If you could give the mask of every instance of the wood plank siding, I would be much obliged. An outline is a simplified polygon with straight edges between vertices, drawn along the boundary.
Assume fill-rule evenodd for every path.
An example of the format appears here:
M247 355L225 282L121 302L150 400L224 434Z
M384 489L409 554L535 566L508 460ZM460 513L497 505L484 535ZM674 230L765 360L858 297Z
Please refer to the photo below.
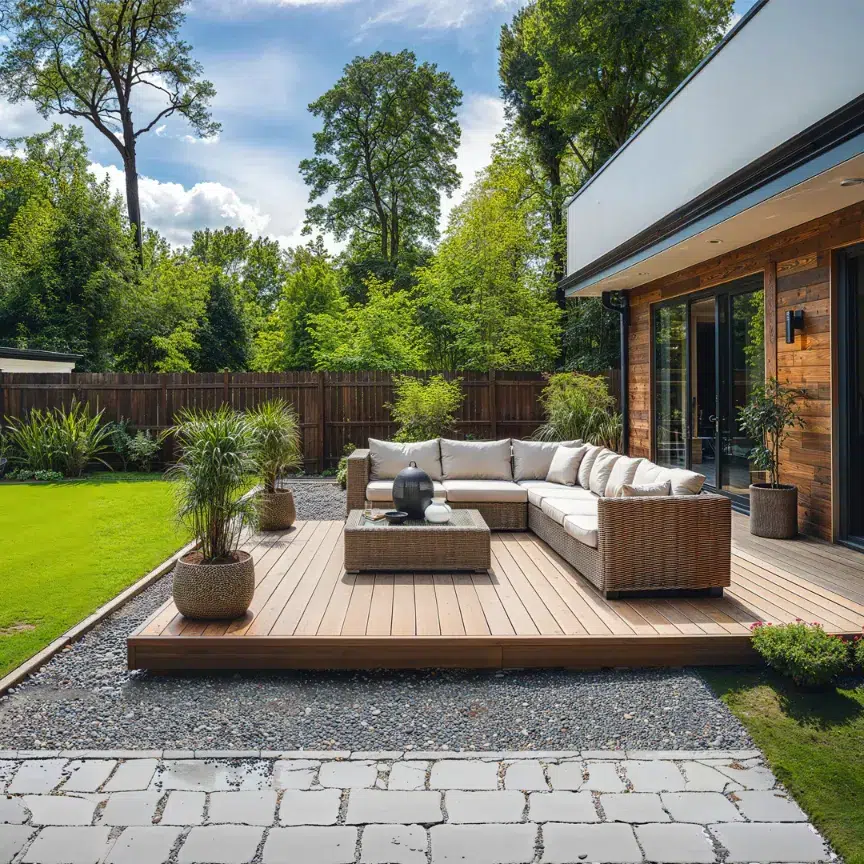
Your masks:
M834 250L864 240L864 205L857 204L639 287L631 292L630 362L628 377L630 420L630 455L652 457L652 376L651 307L656 302L715 287L741 277L760 272L765 273L766 305L766 374L775 371L779 381L802 388L807 395L800 405L807 428L794 431L782 455L781 479L799 486L799 524L803 532L831 541L835 533L832 506L832 402L833 367L832 312L832 274ZM785 312L792 308L805 311L805 326L792 345L785 342Z
M492 534L493 567L483 573L346 573L343 569L342 521L300 523L288 532L252 535L243 546L256 560L256 593L248 615L233 622L196 622L183 619L170 599L128 638L129 667L165 671L191 669L368 668L562 666L587 668L642 665L736 664L753 660L749 627L756 621L787 622L799 617L822 622L828 631L855 636L864 624L864 556L814 540L774 541L750 537L746 517L734 515L732 583L722 598L673 596L607 600L538 537L528 532Z

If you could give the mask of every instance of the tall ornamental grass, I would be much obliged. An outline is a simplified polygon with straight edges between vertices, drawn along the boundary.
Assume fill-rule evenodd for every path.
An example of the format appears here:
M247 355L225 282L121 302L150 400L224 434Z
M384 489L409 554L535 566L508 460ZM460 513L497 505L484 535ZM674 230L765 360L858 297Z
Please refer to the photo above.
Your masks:
M583 440L615 450L619 449L621 437L621 415L615 411L615 398L611 395L605 378L576 373L566 372L551 375L540 397L546 416L546 422L535 432L535 439L546 441Z
M278 399L263 403L248 413L255 440L255 457L258 464L258 471L266 493L274 493L280 476L299 467L302 461L299 419L297 412L290 403Z
M8 438L13 450L13 459L24 467L34 471L57 471L68 477L79 477L90 462L99 462L109 469L110 467L100 456L109 448L111 428L102 422L103 410L92 416L89 405L73 399L69 409L59 408L44 410L32 409L25 419L7 418L9 427Z
M199 542L203 563L224 563L235 559L244 527L256 525L257 513L252 499L244 495L257 471L255 430L248 416L237 413L224 406L213 412L188 410L181 413L173 430L179 453L178 461L166 474L176 482L177 512L179 519Z

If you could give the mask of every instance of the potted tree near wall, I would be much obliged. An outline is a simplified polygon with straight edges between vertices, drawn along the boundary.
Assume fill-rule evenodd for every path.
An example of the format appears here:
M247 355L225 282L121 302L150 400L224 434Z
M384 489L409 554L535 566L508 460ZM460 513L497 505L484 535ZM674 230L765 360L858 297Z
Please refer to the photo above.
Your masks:
M262 486L256 497L258 507L260 528L265 531L284 530L292 526L296 518L296 512L293 493L290 489L279 489L278 484L279 478L289 471L297 469L301 463L301 447L298 416L292 405L282 400L264 402L249 414L256 440L256 458Z
M254 429L248 418L224 407L214 412L184 411L173 431L179 454L178 462L167 472L176 482L178 517L187 525L198 544L197 549L178 560L174 574L173 595L178 611L186 617L200 619L225 619L241 617L247 611L254 594L254 563L249 553L239 549L244 528L257 523L257 513L253 500L244 494L257 470Z
M739 413L739 426L757 443L749 455L755 467L767 474L770 482L750 484L750 531L753 535L778 539L790 539L798 534L797 514L798 492L797 485L779 483L780 450L794 428L804 428L804 422L797 409L797 402L803 395L802 391L781 385L776 378L769 378L764 385L754 390L749 402Z

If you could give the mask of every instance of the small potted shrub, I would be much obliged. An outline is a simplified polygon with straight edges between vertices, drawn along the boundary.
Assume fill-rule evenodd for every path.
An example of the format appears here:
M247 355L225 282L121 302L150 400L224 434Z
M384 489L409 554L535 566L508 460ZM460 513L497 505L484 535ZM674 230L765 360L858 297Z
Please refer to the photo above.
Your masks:
M819 623L809 624L799 620L794 623L781 625L757 624L752 627L752 640L754 648L773 669L791 678L800 686L817 688L831 686L849 667L849 651L847 643L840 637L826 633Z
M259 513L260 528L265 531L284 530L294 524L296 514L293 492L289 489L279 489L278 479L287 472L299 467L301 463L301 449L298 414L290 404L282 400L264 402L248 414L255 438L255 456L262 487L256 497Z
M256 508L249 496L244 495L257 469L254 431L247 417L224 407L214 412L184 412L173 431L179 454L178 462L167 473L177 484L178 517L191 531L198 548L178 561L174 573L173 595L178 611L186 617L202 619L225 619L240 617L246 612L254 594L254 563L249 553L239 549L243 529L257 522Z
M780 449L795 427L803 428L804 423L796 407L797 400L803 396L802 391L780 385L776 378L770 378L765 384L754 391L748 404L740 411L739 424L742 430L757 442L749 456L755 468L767 472L768 482L750 484L750 532L757 536L779 539L794 538L798 532L797 512L798 490L795 485L779 483Z

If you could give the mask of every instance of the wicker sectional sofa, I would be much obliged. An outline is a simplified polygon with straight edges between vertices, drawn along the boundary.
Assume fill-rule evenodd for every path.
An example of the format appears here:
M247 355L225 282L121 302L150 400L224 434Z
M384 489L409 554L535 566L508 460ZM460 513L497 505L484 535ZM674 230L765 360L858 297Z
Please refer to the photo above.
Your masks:
M371 440L369 449L355 450L347 460L347 510L392 506L392 480L400 464L413 460L433 478L436 497L445 498L452 508L478 509L492 530L532 530L608 598L631 592L690 591L718 594L730 583L731 553L731 503L725 496L700 492L704 477L689 471L662 468L646 460L618 456L598 447L614 473L603 486L590 488L588 472L572 486L546 481L545 470L557 445L540 446L535 442L456 442L438 438L440 462L436 464L433 442L423 442L423 452L410 449L418 445L399 445ZM648 484L668 481L671 494L648 497L620 497L620 483ZM562 442L571 446L582 442Z

